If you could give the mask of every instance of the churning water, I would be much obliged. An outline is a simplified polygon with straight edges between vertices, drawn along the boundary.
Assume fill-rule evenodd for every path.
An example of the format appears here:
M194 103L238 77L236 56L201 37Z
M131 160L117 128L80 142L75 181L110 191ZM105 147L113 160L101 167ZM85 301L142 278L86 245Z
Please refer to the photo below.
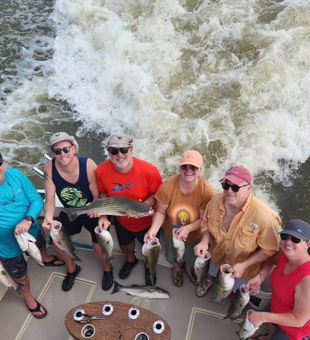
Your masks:
M205 176L219 190L218 180L231 164L242 164L250 168L256 176L255 193L278 209L284 218L293 217L310 220L309 168L310 90L310 0L269 1L265 0L100 0L3 0L0 4L0 66L1 70L0 135L1 150L13 166L19 166L30 175L31 166L40 165L41 156L47 149L45 145L52 132L64 130L78 135L82 152L99 162L106 156L100 142L112 132L123 131L133 136L137 155L157 165L165 176L175 173L179 155L187 149L197 149L205 156Z

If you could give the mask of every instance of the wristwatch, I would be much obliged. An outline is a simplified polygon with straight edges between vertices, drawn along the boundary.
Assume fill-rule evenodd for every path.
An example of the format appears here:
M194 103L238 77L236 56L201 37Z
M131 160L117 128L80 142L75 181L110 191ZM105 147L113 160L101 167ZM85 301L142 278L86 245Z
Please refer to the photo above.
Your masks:
M34 223L34 221L33 217L32 217L28 215L28 216L25 217L25 220L30 221L33 223Z

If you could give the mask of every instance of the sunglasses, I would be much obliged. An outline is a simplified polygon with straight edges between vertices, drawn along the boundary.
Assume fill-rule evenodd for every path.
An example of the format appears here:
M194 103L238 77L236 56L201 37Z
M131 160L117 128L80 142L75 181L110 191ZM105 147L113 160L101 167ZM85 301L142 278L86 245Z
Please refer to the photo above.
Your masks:
M239 186L235 184L230 184L224 181L225 182L221 182L221 185L224 191L225 189L225 191L229 190L230 187L233 192L237 192L241 189L240 188L248 186L250 184L244 184L246 185Z
M297 244L301 242L301 239L297 238L297 237L286 234L280 234L281 241L282 240L286 240L290 239L293 243Z
M68 154L71 150L72 146L66 146L68 147L58 148L57 148L53 150L54 154L59 155L63 152L63 153Z
M3 159L1 159L0 161L0 165L1 167L3 163Z
M181 169L183 170L187 170L196 171L199 169L195 166L190 164L183 164L182 166L181 164Z
M115 148L111 147L113 148L109 148L108 151L112 156L113 154L113 156L118 154L119 152L123 154L127 154L130 148L130 147Z

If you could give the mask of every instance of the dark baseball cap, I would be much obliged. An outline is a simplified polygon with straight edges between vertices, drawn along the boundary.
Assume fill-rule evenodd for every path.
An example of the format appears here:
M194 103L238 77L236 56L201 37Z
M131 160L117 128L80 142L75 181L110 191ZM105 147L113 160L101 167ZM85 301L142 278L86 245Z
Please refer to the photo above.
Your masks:
M309 241L310 239L310 225L306 222L302 220L297 219L293 219L289 221L288 221L286 225L282 231L281 230L280 234L285 234L289 235L294 236L299 239Z

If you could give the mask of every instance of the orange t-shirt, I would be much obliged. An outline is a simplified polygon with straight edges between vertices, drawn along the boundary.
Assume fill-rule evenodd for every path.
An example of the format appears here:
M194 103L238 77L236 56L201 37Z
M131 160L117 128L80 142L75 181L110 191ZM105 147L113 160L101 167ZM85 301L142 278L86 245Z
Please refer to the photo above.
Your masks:
M222 192L214 195L207 205L201 227L201 232L209 232L210 236L210 251L213 262L218 266L226 263L232 265L245 261L249 257L259 249L261 249L270 256L276 253L279 249L279 233L282 222L278 214L251 193L241 210L234 218L227 231L223 226L223 219L225 215L224 199ZM245 271L242 278L247 279L254 277L262 267L262 262L249 266Z
M111 160L107 160L101 164L99 166L96 171L97 181L99 192L107 195L108 196L121 196L143 201L151 194L155 194L162 182L162 179L159 170L151 164L143 160L133 157L133 167L126 173L121 173L116 170ZM125 216L115 216L116 220L127 229L132 232L138 232L147 228L151 225L152 220L152 216L136 218Z
M155 197L158 201L168 206L167 212L167 216L163 225L163 229L168 236L172 238L172 230L171 225L176 224L182 226L192 223L200 218L200 210L204 211L208 202L212 198L213 190L211 186L206 180L199 178L196 187L192 193L188 194L183 194L180 189L179 181L180 175L175 175L177 176L170 177L161 185ZM201 240L201 233L199 229L190 233L186 242L187 243L193 245Z

